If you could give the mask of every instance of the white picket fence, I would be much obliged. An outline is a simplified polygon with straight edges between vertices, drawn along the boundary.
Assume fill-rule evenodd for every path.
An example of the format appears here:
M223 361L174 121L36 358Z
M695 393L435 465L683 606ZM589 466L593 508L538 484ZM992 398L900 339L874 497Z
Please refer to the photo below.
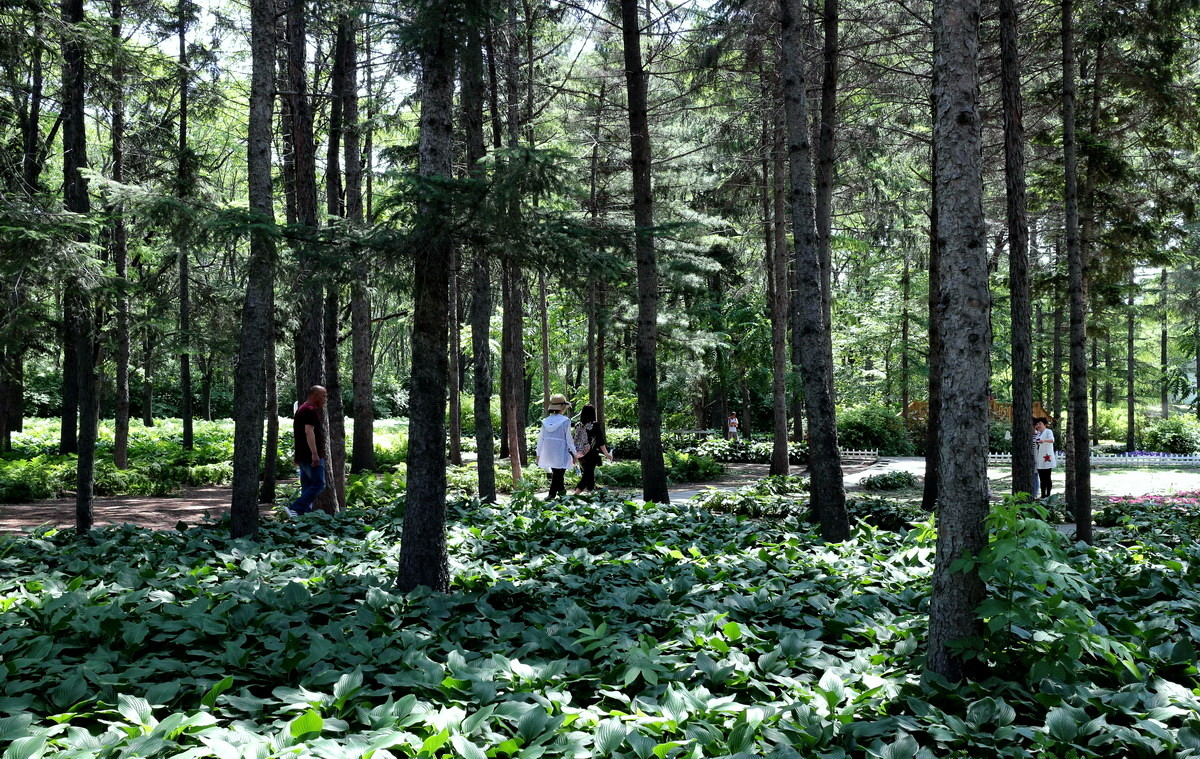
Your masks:
M879 457L878 450L852 450L839 448L840 457L842 461L857 460L876 461Z
M1133 466L1192 467L1200 467L1200 454L1188 454L1184 455L1166 454L1155 456L1125 456L1113 454L1097 454L1093 453L1090 458L1092 467ZM989 453L988 460L988 465L1012 465L1012 453ZM1066 453L1060 450L1056 455L1060 459L1065 459Z

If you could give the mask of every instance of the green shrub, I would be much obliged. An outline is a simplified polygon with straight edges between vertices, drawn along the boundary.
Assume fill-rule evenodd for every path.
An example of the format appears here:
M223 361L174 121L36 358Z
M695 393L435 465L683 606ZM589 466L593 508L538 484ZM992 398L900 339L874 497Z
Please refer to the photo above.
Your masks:
M911 472L901 470L871 475L863 479L860 483L863 489L877 491L891 491L917 487L918 483L917 479Z
M1010 423L992 420L989 423L989 451L997 453L1012 453L1013 449L1012 428ZM1030 431L1032 428L1030 424Z
M1176 454L1189 454L1200 450L1200 423L1188 418L1176 416L1156 422L1144 430L1143 437L1143 450Z
M914 447L904 426L903 419L890 409L879 406L861 406L841 412L837 420L839 443L844 449L863 450L877 450L883 456L906 456L913 455Z

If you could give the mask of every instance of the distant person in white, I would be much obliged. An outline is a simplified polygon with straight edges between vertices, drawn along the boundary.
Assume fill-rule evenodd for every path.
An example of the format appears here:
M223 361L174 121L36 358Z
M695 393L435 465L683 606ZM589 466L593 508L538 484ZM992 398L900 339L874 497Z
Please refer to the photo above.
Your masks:
M1040 481L1041 499L1050 496L1052 485L1051 474L1056 465L1055 442L1054 433L1048 428L1048 420L1044 417L1036 417L1033 421L1035 453L1035 464Z
M538 465L551 473L551 483L547 500L566 494L564 478L566 469L574 466L577 458L577 450L572 438L570 418L565 413L571 405L561 393L551 396L547 405L547 415L543 422L537 445L537 455Z

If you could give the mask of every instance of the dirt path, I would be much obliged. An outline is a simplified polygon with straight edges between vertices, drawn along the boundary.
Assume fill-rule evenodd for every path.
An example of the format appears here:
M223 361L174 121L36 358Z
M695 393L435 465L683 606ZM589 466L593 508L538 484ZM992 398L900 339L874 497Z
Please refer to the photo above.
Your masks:
M228 511L231 500L231 488L211 486L207 487L186 487L180 497L97 497L93 504L94 521L97 526L129 523L158 530L173 529L181 521L189 525L199 525L208 516L215 518ZM75 523L75 502L74 497L21 504L0 504L0 533L15 533L41 525L72 527ZM268 504L260 511L264 516L271 513L272 509Z

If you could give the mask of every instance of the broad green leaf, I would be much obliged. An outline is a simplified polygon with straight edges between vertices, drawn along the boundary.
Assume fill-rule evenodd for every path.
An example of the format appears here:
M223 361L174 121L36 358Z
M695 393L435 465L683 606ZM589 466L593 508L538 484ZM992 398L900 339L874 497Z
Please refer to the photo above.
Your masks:
M457 752L465 759L487 759L486 752L470 741L465 736L459 735L454 735L451 740L452 744Z
M1066 709L1062 707L1054 707L1047 713L1046 726L1047 732L1056 739L1068 743L1074 740L1079 731L1079 726L1074 716Z
M145 698L133 697L122 694L118 698L118 712L130 722L140 726L151 726L153 722L152 710L150 704Z
M605 720L597 727L594 740L595 751L602 756L607 756L611 754L624 742L626 731L618 720Z
M294 739L299 739L303 736L315 733L319 734L322 731L324 724L322 717L314 709L310 709L289 723L289 733Z
M420 754L428 754L431 756L435 755L450 739L450 733L448 729L445 729L427 738L422 744L419 751Z
M8 742L14 740L19 737L26 735L33 721L33 714L23 713L8 717L0 718L0 741Z
M914 759L919 747L917 742L909 733L902 733L895 741L884 747L880 754L881 759Z
M217 700L220 695L231 688L235 679L231 676L227 676L212 686L203 697L201 701L202 705L211 708L215 705Z
M2 759L33 759L41 756L47 744L46 736L28 736L13 741L4 753Z

